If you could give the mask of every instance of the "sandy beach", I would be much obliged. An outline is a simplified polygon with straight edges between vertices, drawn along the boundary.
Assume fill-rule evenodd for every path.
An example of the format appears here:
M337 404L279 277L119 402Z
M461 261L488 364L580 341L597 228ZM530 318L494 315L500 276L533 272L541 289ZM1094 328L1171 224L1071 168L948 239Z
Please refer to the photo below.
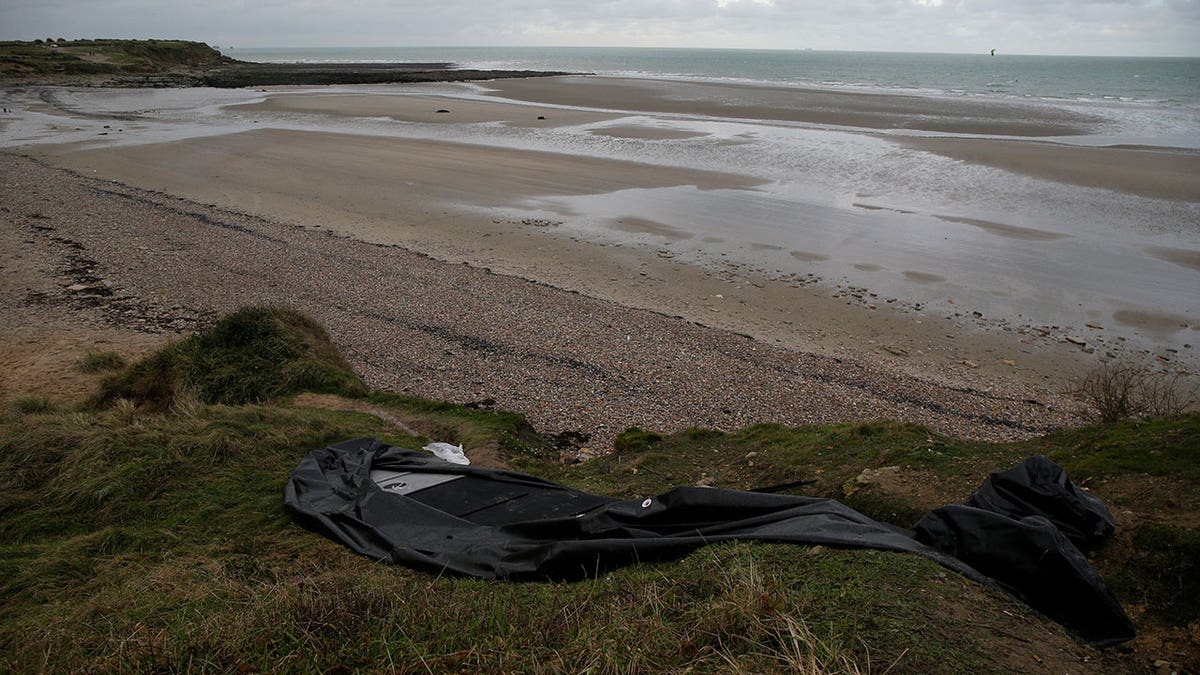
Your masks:
M601 445L629 424L668 432L693 425L729 428L764 420L790 424L896 417L979 438L1018 437L1077 422L1062 391L1102 358L1141 359L1156 368L1195 371L1200 309L1196 307L1200 156L1187 149L1095 147L1080 142L1101 122L1084 112L1023 105L729 85L568 77L458 84L226 92L206 104L201 93L7 92L23 116L5 122L5 146L33 158L5 157L4 216L13 228L55 227L31 239L52 258L55 236L81 244L122 297L161 308L170 332L246 302L285 302L321 318L371 385L464 402L492 399L553 432L579 431ZM75 307L61 272L40 292ZM100 302L87 322L109 326L114 313ZM18 315L34 306L21 300L8 310Z
M1046 390L983 377L973 386L948 386L934 380L902 374L879 359L846 360L784 349L751 337L466 265L445 263L398 247L363 242L74 174L12 155L0 155L0 194L4 201L4 392L10 396L56 386L53 378L31 378L30 356L51 350L121 347L135 353L176 334L193 330L216 314L249 304L282 303L310 312L326 326L357 371L374 386L437 399L496 406L521 412L545 432L581 434L588 448L606 449L613 436L631 425L670 432L693 426L731 429L758 422L796 424L893 419L920 421L944 432L975 438L1020 438L1075 422L1070 403Z

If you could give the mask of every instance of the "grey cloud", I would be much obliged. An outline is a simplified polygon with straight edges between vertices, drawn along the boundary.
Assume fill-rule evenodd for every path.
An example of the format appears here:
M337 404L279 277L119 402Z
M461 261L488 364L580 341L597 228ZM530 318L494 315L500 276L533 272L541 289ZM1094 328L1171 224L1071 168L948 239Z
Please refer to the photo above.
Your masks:
M1009 53L1095 53L1134 54L1174 53L1200 55L1200 2L1193 0L918 0L727 0L602 0L590 1L518 0L417 2L410 0L213 0L205 3L159 0L4 0L0 5L0 39L30 39L54 34L69 37L171 37L236 43L242 46L520 44L654 44L660 46L809 47L832 49L975 51L994 45Z

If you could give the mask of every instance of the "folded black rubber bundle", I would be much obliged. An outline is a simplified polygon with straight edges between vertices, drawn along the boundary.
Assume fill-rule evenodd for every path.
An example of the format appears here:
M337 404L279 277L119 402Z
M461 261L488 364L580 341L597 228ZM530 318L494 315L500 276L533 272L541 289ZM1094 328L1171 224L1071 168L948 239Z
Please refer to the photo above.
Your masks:
M1133 638L1133 626L1072 539L1089 546L1112 531L1112 517L1101 501L1070 484L1061 468L1042 456L1032 457L1011 471L992 475L967 504L944 507L928 514L913 532L881 523L831 499L706 488L686 487L642 499L624 500L590 494L525 474L449 463L430 454L387 445L370 438L352 440L309 453L292 473L285 487L285 503L301 524L373 559L429 571L511 581L572 580L595 576L624 565L679 558L704 545L735 539L911 552L923 555L976 581L1003 588L1096 645L1112 644Z

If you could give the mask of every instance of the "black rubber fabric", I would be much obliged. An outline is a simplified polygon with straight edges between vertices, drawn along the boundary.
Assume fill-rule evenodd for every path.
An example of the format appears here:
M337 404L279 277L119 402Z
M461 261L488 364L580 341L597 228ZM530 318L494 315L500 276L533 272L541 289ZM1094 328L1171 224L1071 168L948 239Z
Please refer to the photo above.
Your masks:
M1017 466L1006 471L991 474L979 489L968 498L966 505L983 509L1018 519L1036 515L1047 518L1080 550L1090 550L1115 532L1115 520L1102 500L1085 492L1070 482L1065 471L1048 458L1038 455L1027 459Z
M964 505L936 511L923 521L922 542L909 532L871 519L836 501L818 498L703 488L680 488L646 499L622 500L590 494L524 474L448 463L424 453L386 445L372 439L357 439L309 453L293 472L285 488L285 502L301 524L374 559L430 571L506 580L570 580L591 577L631 563L676 559L704 545L731 540L751 540L919 553L979 582L1006 588L1035 608L1098 645L1131 639L1132 626L1088 562L1048 519L1032 523ZM382 489L371 478L371 470L459 476L404 495ZM1034 574L1004 574L1017 558ZM963 518L955 508L986 515Z

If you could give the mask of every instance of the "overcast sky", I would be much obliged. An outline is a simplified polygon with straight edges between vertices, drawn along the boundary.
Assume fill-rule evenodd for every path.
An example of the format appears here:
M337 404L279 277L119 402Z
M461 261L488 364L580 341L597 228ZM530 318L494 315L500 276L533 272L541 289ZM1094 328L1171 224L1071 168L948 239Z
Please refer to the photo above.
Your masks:
M887 51L979 52L994 48L1003 53L1113 55L1200 55L1200 0L437 0L421 2L409 0L0 0L0 39L116 37L121 38L182 38L235 47L310 46L376 46L541 45L779 48Z

